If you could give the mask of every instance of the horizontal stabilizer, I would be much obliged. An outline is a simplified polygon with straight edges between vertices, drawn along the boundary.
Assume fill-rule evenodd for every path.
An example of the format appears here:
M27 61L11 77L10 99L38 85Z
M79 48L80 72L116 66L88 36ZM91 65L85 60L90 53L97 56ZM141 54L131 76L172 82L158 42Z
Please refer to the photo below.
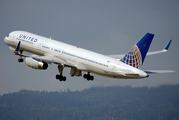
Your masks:
M148 74L156 74L163 73L167 73L176 72L172 70L146 70L144 71Z

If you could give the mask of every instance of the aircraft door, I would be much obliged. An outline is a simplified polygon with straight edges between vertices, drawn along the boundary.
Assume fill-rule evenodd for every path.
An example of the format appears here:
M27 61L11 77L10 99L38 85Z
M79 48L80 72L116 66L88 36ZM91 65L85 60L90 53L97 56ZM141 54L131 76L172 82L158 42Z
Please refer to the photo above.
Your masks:
M42 55L42 43L41 42L37 42L36 44L35 42L36 49L40 55L41 53Z
M115 65L113 63L109 63L109 66L112 72L113 71L115 70Z
M40 41L37 47L40 52L41 50L42 43Z

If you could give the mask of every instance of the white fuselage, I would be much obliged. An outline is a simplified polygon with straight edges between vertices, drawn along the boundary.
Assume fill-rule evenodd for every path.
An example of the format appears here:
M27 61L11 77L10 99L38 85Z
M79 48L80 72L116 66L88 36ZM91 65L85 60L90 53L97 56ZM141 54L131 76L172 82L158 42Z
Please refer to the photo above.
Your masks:
M118 60L98 53L87 50L74 46L60 42L55 40L30 33L22 31L14 31L9 34L4 40L6 44L14 48L16 48L17 45L19 41L21 41L20 50L25 51L42 56L48 55L52 55L56 57L61 59L70 61L71 63L78 64L84 66L79 70L83 71L86 71L97 74L102 76L114 78L131 79L135 79L148 77L148 75L143 71L126 64Z

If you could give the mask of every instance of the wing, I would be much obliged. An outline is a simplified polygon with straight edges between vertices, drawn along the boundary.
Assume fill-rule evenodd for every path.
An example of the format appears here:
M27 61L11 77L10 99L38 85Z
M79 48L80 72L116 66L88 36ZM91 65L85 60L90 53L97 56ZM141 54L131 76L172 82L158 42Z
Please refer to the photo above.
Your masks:
M152 55L162 53L167 52L172 41L173 40L170 40L164 49L159 51L149 52L148 51L147 55Z
M44 56L32 55L31 56L32 58L38 61L42 61L50 64L52 63L56 64L60 64L69 66L73 66L73 64L68 63L66 60L56 57L50 54Z
M44 56L34 55L26 55L19 53L20 49L20 45L21 41L19 41L19 42L15 49L11 47L9 47L9 49L14 51L15 55L18 55L24 57L30 57L34 59L34 60L41 61L51 64L52 63L61 65L70 67L74 67L80 70L87 70L86 66L76 61L73 61L65 59L59 56L55 56L51 54L45 54Z
M32 55L31 57L36 60L38 61L42 61L48 63L60 64L66 66L70 67L74 67L80 70L87 70L87 68L82 64L76 61L67 60L58 56L55 56L50 54L46 54L45 56Z
M147 55L153 55L161 53L167 52L172 41L173 40L170 40L164 49L159 51L148 52ZM122 59L125 55L126 54L121 54L119 55L107 55L110 57L117 59Z
M107 55L107 56L117 59L122 59L125 55L126 54L121 54L119 55Z

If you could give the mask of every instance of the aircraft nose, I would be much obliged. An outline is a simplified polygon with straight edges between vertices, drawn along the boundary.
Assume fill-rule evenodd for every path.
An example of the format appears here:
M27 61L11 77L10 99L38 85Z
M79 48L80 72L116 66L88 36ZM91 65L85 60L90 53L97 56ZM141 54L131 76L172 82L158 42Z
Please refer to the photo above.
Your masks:
M7 45L7 37L6 38L5 36L4 41Z
M5 37L4 40L5 43L8 44L10 39L10 36L9 35Z

